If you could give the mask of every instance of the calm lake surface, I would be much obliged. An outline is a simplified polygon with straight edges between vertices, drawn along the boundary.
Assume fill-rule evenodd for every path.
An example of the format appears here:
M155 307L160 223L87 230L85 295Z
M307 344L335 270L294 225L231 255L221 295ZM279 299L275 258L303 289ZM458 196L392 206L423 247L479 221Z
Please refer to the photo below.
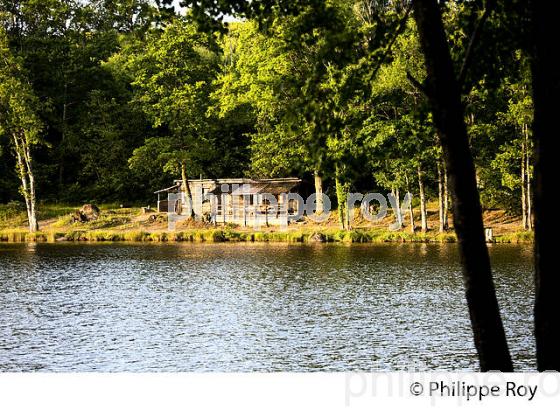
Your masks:
M456 245L397 244L377 245L224 244L0 244L0 371L229 371L478 370L464 296ZM500 302L516 370L531 370L535 368L532 332L533 276L531 246L497 245L490 248Z

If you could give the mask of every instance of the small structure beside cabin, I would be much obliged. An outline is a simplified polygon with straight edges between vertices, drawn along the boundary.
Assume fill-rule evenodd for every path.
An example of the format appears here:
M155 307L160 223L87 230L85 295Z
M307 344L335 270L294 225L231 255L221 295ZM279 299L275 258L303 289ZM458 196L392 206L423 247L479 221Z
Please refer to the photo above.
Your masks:
M218 224L234 223L245 226L255 223L270 225L281 225L287 223L287 216L297 213L299 204L296 199L288 199L288 204L284 207L285 194L293 193L302 180L294 178L254 179L240 178L225 178L221 179L194 179L188 181L195 217L199 219L205 219ZM179 214L184 214L187 208L185 203L176 199L176 194L182 193L182 180L175 180L174 185L154 192L158 195L157 208L158 212L175 212ZM276 200L278 207L270 206L270 195Z

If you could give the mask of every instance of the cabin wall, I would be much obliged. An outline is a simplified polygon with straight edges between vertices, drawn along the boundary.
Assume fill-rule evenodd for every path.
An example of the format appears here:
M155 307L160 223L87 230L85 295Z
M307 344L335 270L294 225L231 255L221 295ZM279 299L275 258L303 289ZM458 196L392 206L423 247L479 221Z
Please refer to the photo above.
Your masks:
M212 217L212 210L215 209L215 216L212 221L217 224L223 224L232 223L244 226L261 225L259 226L274 225L286 225L288 215L284 212L279 212L283 203L281 194L274 195L279 205L277 211L262 204L258 206L253 202L257 199L252 195L231 195L231 193L221 193L219 182L225 181L207 180L189 180L189 186L193 202L194 212L197 218ZM158 203L157 208L159 212L168 212L169 202L167 196L162 194L161 199L158 195ZM207 200L203 201L209 192L213 192L215 196L212 199L214 204ZM230 189L234 186L240 186L239 180L235 180L235 182L227 183ZM294 207L292 202L289 207L292 212L297 212L297 200ZM285 189L285 193L289 193L294 184L291 182ZM278 192L282 190L282 186L275 186L274 189ZM249 189L252 188L251 184L244 183L249 186ZM186 210L186 204L183 204L183 209ZM175 205L170 209L175 209Z

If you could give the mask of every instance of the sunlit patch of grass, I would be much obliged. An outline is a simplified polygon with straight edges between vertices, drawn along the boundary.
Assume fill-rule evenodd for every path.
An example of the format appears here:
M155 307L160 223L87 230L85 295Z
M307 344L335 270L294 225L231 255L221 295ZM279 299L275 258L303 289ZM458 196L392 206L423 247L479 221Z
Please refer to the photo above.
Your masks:
M457 242L457 238L455 233L449 233L445 232L447 233L438 233L435 238L436 238L436 242L449 243L453 243Z
M125 237L123 232L107 231L90 231L86 233L87 237L87 240L92 241L108 241L112 242L119 241L124 241Z
M55 242L57 238L64 234L52 231L44 232L41 231L37 232L31 233L25 230L19 229L15 229L11 230L4 230L0 231L0 242Z
M392 231L380 228L344 230L334 228L286 230L282 231L253 231L238 229L227 226L222 229L214 228L189 229L174 231L127 229L115 221L121 216L110 214L98 223L69 223L65 217L61 218L44 231L31 234L23 228L5 229L0 231L0 241L18 242L33 241L90 241L94 242L109 241L150 242L272 242L299 243L322 242L353 243L380 243L384 242L407 243L453 243L457 241L456 235L452 232L442 233L435 231L413 233L407 230ZM518 232L510 234L495 237L495 243L529 243L533 241L534 237L532 232Z
M103 229L112 228L124 225L131 221L131 217L115 214L111 214L101 213L98 219L83 223L79 223L86 229Z
M49 219L55 218L70 214L74 211L80 207L76 207L66 204L38 204L38 217L39 221Z
M73 220L72 215L67 214L58 218L56 221L51 224L51 227L58 228L62 228L67 227L73 224Z
M27 222L27 215L24 203L13 201L6 204L0 204L0 229L5 228L12 228L18 226L25 225Z
M128 231L123 233L123 237L125 241L136 242L140 242L147 241L151 234L143 231Z
M6 230L0 231L0 241L7 242L25 242L26 240L26 236L28 232L27 232L23 230L11 229L13 230Z
M48 240L48 236L46 233L42 232L35 232L33 233L27 233L25 239L28 242L47 242Z
M534 240L534 232L530 231L521 231L508 234L496 236L493 241L496 243L532 243Z

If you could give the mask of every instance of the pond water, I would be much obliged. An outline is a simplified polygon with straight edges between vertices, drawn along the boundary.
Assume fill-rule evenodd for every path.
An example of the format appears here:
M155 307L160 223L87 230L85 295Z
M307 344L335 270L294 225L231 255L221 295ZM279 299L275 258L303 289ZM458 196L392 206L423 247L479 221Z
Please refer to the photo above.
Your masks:
M266 371L477 370L477 362L464 297L457 248L454 244L325 245L249 244L0 244L0 371ZM499 299L516 370L534 370L534 342L532 336L533 279L531 247L513 245L497 245L490 248Z

